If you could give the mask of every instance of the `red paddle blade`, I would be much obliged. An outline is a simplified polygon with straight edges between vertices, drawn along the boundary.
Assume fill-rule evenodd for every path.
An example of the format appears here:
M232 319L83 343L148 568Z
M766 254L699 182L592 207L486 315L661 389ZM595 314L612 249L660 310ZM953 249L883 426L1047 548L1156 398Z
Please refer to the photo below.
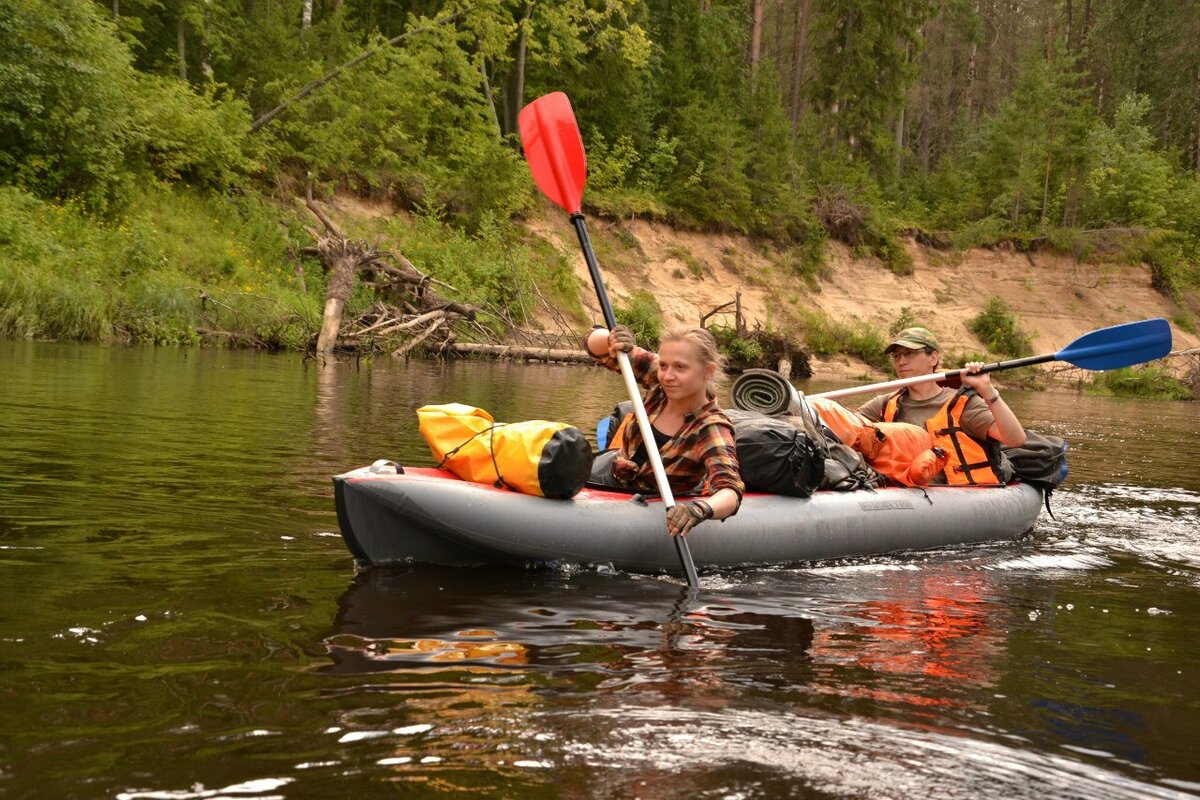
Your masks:
M541 96L527 105L519 113L518 122L522 143L531 174L539 189L551 200L572 215L580 211L587 170L586 157L577 123L568 97L562 91Z

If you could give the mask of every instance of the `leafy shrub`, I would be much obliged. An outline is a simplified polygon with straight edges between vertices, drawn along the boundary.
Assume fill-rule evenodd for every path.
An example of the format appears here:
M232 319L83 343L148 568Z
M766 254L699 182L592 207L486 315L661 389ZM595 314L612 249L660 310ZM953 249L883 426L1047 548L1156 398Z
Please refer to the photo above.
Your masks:
M740 337L734 327L714 325L708 328L716 340L719 348L731 365L742 367L761 366L765 354L762 345L752 337Z
M1020 357L1032 354L1031 338L1018 328L1015 318L1001 298L993 297L987 303L982 311L968 322L968 329L993 352L1012 357Z
M1135 397L1147 399L1160 399L1181 400L1196 399L1191 388L1157 365L1149 365L1141 367L1126 367L1096 374L1089 389L1094 392L1126 397Z
M630 294L627 306L614 306L613 310L616 321L629 327L639 345L648 349L652 349L657 346L661 332L661 309L654 297L647 290L639 289Z
M253 165L244 152L250 110L244 102L210 88L205 94L197 95L185 82L149 75L139 75L134 120L136 134L130 149L140 151L140 160L147 164L158 178L168 181L185 181L191 184L216 189L222 189L240 182Z

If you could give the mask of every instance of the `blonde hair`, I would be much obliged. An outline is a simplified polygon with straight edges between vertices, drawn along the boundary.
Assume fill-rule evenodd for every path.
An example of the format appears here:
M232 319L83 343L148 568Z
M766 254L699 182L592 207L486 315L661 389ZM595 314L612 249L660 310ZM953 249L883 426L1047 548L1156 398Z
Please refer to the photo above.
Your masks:
M720 352L714 337L709 331L701 327L689 326L678 326L669 330L660 337L660 345L670 342L684 342L692 345L702 365L706 367L711 364L718 366L713 376L706 384L706 389L715 396L723 382L724 376L725 358Z

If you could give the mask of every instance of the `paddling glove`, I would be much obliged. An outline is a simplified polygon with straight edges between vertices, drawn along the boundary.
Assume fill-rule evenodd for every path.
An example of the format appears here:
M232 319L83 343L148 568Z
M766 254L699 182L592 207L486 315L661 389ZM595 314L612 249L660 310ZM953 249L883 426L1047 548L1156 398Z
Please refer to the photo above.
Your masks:
M628 327L622 324L618 324L611 330L609 338L609 345L611 349L628 353L632 352L635 346L635 341L632 333Z
M702 500L694 500L686 503L676 505L668 510L666 516L668 531L672 536L685 536L690 530L703 521L713 518L714 513L710 505Z

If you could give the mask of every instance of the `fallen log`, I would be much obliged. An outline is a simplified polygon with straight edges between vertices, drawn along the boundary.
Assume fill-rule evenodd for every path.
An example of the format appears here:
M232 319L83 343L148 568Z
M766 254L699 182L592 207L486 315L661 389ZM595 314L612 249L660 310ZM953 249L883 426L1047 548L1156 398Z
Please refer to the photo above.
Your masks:
M553 349L549 348L471 343L452 343L445 348L447 352L463 355L483 355L500 358L526 359L549 362L594 363L592 358L582 350Z

